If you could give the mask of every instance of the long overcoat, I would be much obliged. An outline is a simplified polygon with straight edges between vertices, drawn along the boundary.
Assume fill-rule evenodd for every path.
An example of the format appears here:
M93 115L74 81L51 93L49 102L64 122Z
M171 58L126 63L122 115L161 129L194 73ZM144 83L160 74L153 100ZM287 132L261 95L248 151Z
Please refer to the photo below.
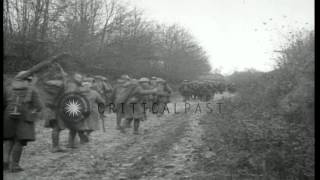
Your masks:
M45 82L44 90L46 94L44 99L46 107L44 111L45 119L45 127L49 128L53 128L56 124L58 129L62 130L66 128L71 128L58 116L57 112L58 106L57 108L57 103L61 95L65 93L78 91L79 87L79 86L74 80L70 79L65 79L67 80L50 80Z
M35 121L37 117L37 113L42 109L42 104L39 97L38 93L35 88L25 81L14 80L10 86L5 91L5 102L6 106L4 110L4 128L3 130L4 140L12 140L14 139L28 141L35 141ZM18 116L14 116L10 115L14 110L15 109L21 114ZM19 107L15 105L20 104Z
M113 101L116 107L117 115L121 117L119 118L132 119L130 118L139 119L143 119L145 116L145 112L146 110L142 104L145 96L157 92L156 88L148 90L143 89L137 82L129 82L122 85L120 85L115 88L114 97L114 101Z
M101 118L99 114L98 108L98 104L103 103L101 104L105 104L105 101L97 91L87 88L80 88L80 92L88 99L90 106L90 111L91 109L89 116L83 120L83 122L78 126L78 130L83 130L90 131L99 130L100 128L100 122Z

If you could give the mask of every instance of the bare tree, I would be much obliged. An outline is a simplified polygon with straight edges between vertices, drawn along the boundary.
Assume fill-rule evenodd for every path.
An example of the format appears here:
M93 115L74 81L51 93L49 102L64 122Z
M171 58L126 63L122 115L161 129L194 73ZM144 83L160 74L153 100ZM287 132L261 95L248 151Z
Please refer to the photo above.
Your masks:
M106 33L108 29L110 33L112 30L112 22L115 17L115 12L117 7L116 6L116 2L115 0L111 0L111 1L106 3L105 8L105 21L101 36L100 45L99 51L101 52L102 49L104 44L105 38L107 34Z
M5 33L10 34L5 41L5 47L13 47L4 49L7 54L9 50L19 55L24 63L27 58L29 64L36 63L41 60L54 53L61 51L70 51L73 55L74 60L79 64L79 71L85 71L92 72L92 68L96 73L105 73L116 76L122 73L133 74L138 76L147 75L158 75L169 79L176 80L187 78L194 78L200 74L210 71L206 55L202 48L194 41L192 36L182 27L178 25L160 25L155 22L145 20L143 11L135 7L133 8L127 4L114 0L24 0L5 0L5 6L6 12L4 22L4 27Z

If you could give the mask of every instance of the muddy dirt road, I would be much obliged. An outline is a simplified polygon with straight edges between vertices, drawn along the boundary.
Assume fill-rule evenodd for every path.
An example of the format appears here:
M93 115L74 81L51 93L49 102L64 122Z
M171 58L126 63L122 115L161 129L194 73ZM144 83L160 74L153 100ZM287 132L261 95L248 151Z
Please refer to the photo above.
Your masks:
M185 104L180 101L175 105L179 114L171 112L159 117L152 115L147 116L149 120L142 122L139 135L133 135L131 128L124 134L115 129L115 114L107 114L105 122L106 132L98 131L91 134L91 141L87 144L81 145L77 143L78 148L74 149L67 149L68 151L64 153L50 153L50 147L51 143L50 139L51 133L50 129L44 129L40 121L37 129L37 141L30 143L24 150L21 161L21 165L26 171L19 173L13 173L4 172L4 179L70 179L103 179L107 180L120 179L192 179L199 172L194 172L192 167L196 163L195 154L196 148L201 146L201 139L202 129L198 122L205 113L193 112L196 105L194 101L189 113L184 113ZM64 130L61 135L61 142L63 148L67 145L68 130ZM173 104L169 104L169 109L173 110Z

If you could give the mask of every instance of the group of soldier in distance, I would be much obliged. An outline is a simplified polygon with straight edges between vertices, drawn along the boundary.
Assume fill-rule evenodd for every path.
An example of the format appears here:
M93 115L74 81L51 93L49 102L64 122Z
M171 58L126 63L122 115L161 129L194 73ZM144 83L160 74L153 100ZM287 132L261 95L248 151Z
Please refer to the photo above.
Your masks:
M29 141L35 141L35 123L37 119L44 119L44 127L52 129L51 139L52 143L51 153L66 152L59 144L60 132L65 129L69 129L68 148L76 148L75 143L75 138L78 134L80 140L80 144L88 143L90 135L93 131L99 130L101 126L104 130L105 109L109 109L116 114L116 127L120 132L125 133L127 128L133 127L133 134L139 134L139 127L141 122L146 120L149 113L158 116L163 115L165 106L170 102L170 97L173 91L165 80L154 76L150 78L144 77L138 79L132 78L127 75L121 75L114 84L104 76L93 76L83 75L74 72L71 74L66 73L58 61L69 55L64 53L50 58L25 71L19 72L4 90L4 137L3 168L12 172L16 172L23 171L19 164L23 148ZM192 82L184 81L178 89L186 101L192 98L198 98L207 101L212 98L216 91L223 92L223 87L220 89L215 85L202 82ZM47 76L37 76L37 72L44 70L49 72L53 69L57 70ZM41 93L36 87L41 87Z
M186 101L193 99L193 100L197 99L201 101L209 101L214 98L215 93L216 94L221 94L225 91L232 93L236 90L235 89L234 84L230 83L226 83L222 81L202 80L192 81L184 80L180 86L179 89L180 94L183 96L185 102Z

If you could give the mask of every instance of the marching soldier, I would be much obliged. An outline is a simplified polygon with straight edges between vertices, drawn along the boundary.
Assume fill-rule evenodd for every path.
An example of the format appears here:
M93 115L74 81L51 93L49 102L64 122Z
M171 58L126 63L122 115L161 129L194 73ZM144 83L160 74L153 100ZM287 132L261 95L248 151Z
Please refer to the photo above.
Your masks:
M5 98L4 123L4 141L5 145L4 149L4 169L9 169L13 172L23 171L19 164L21 155L23 150L23 146L26 146L29 141L35 141L35 121L38 113L42 109L42 105L40 101L38 93L33 85L35 84L37 79L33 77L28 71L22 71L16 76L11 85L6 91Z
M85 96L88 99L90 108L90 112L89 116L83 119L83 121L77 123L75 128L70 128L69 135L69 142L68 147L73 148L75 148L75 142L74 144L76 134L78 134L80 139L80 143L83 144L89 142L89 137L90 133L96 130L100 130L99 123L99 119L101 118L99 115L98 108L98 104L105 104L104 100L99 93L92 89L91 90L91 86L92 86L90 82L84 82L80 88L79 87L79 92Z
M157 82L158 78L154 76L152 76L150 81L150 85L153 87L156 87L157 86Z
M105 100L105 101L109 101L112 91L112 86L107 82L107 78L102 76L100 76L98 75L93 77L95 78L92 84L92 89L93 89L99 93Z
M152 102L153 95L149 94L150 95L145 95L143 98L142 102L144 105L142 106L145 106L144 109L145 118L142 120L146 120L147 119L146 112L148 110L150 110L151 112ZM150 84L150 80L148 78L144 77L139 79L139 84L144 90L148 90L152 89L152 88Z
M121 125L121 120L122 120L124 116L123 109L123 104L129 92L127 87L130 83L131 82L131 78L127 75L122 75L117 81L117 82L111 95L111 101L114 105L115 106L114 109L116 113L116 129L118 130L122 130Z
M150 90L146 90L141 87L138 82L139 81L130 80L129 76L123 75L118 81L119 83L115 88L112 98L114 103L116 107L117 123L117 129L121 129L121 132L125 132L124 129L129 126L130 122L133 121L134 134L138 134L138 130L140 125L140 121L144 119L145 115L144 113L143 100L146 95L152 94L157 92L156 88ZM126 121L125 127L121 125L121 120L123 119L127 120Z
M42 104L40 101L39 96L34 86L38 79L32 75L56 61L69 55L66 53L62 53L52 57L39 63L26 71L20 72L14 79L9 88L5 90L4 127L4 169L8 168L13 172L17 172L23 170L19 165L21 155L23 150L23 146L27 146L27 142L35 140L35 126L34 122L37 117L37 113L42 109Z
M132 83L129 88L130 90L130 94L129 92L128 96L124 102L124 117L126 120L126 126L124 127L129 127L128 124L130 124L132 120L133 122L133 134L139 134L139 130L140 122L144 120L145 118L145 111L143 106L143 102L145 97L151 94L157 93L157 88L152 89L148 90L143 88L140 84L136 83Z
M148 94L150 95L146 95L142 96L141 102L144 109L143 108L144 117L140 120L143 121L147 119L147 115L146 113L147 109L150 110L152 105L150 101L151 100L150 98L154 95ZM138 80L139 86L141 86L141 88L145 90L149 90L153 88L150 85L150 80L148 78L144 77L143 77ZM128 118L130 119L126 119L126 128L130 128L133 120L132 118Z
M183 80L183 81L180 87L179 86L179 91L182 96L183 96L183 100L184 102L188 101L191 95L191 91L189 87L188 87L189 85L187 80Z
M172 92L172 90L169 86L166 81L161 78L158 78L157 81L157 91L156 103L158 107L157 115L159 116L163 115L165 109L164 109L170 101L170 96Z
M74 92L78 91L81 86L82 80L82 76L76 72L73 76L69 76L63 69L59 64L56 64L60 71L60 79L50 80L45 82L45 86L44 89L46 93L47 91L46 108L45 128L51 128L52 130L52 148L51 150L53 153L58 152L62 152L66 151L60 148L59 143L60 132L65 129L68 128L70 129L64 121L58 116L57 111L59 107L57 106L57 102L63 93ZM72 148L72 144L68 146ZM80 135L80 137L84 137L82 136Z

